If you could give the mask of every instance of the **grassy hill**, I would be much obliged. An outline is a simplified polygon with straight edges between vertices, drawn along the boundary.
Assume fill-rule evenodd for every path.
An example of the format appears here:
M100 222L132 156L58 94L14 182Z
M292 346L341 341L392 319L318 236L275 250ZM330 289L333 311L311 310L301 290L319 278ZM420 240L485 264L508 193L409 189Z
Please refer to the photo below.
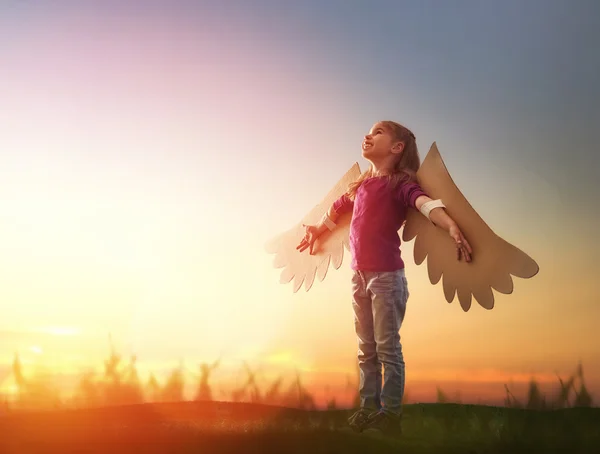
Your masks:
M404 434L401 439L381 439L342 431L351 412L347 410L305 410L247 403L215 402L178 402L174 403L154 403L87 409L34 412L10 412L0 418L0 454L53 453L246 453L531 453L600 453L600 408L569 408L554 410L535 410L455 404L406 404L403 428Z

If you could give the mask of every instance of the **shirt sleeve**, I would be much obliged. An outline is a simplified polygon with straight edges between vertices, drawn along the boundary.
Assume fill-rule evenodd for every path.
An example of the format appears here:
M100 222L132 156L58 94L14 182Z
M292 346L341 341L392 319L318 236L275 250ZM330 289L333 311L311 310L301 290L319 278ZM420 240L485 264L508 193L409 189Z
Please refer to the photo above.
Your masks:
M405 205L416 209L415 203L417 198L423 195L428 196L428 194L424 192L420 185L418 183L410 182L399 185L398 192L397 191L399 201Z
M333 204L333 208L339 216L350 211L353 209L354 203L346 194L341 195Z

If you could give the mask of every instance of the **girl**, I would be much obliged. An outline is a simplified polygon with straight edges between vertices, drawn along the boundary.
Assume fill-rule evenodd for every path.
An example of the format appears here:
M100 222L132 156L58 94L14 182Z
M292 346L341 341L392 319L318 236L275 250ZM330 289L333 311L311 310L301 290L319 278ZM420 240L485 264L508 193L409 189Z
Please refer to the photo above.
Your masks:
M307 234L296 248L301 252L309 247L312 255L315 241L326 229L332 230L338 217L344 213L352 211L349 237L351 254L353 308L355 315L355 328L358 341L358 350L360 407L348 420L350 427L357 431L375 431L392 434L402 433L400 425L405 379L405 367L399 333L405 314L409 294L400 247L399 230L406 218L407 206L419 210L436 225L446 230L456 243L458 259L471 260L472 249L456 224L446 212L439 200L431 200L418 184L416 176L420 162L414 134L404 126L392 121L383 121L375 124L362 142L362 154L370 163L370 168L351 184L347 192L335 201L317 225L304 225ZM384 367L384 378L382 387L382 363Z

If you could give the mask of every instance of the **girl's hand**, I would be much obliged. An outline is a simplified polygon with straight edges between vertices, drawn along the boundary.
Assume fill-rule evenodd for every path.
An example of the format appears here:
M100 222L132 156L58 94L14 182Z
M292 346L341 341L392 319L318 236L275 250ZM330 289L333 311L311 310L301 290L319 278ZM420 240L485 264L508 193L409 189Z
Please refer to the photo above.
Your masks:
M465 259L467 263L471 261L472 248L456 224L450 225L449 232L450 236L454 239L457 249L457 259L460 260L462 255Z
M302 252L308 248L310 248L309 253L313 256L313 250L314 244L316 240L319 235L317 226L312 225L308 225L302 224L306 228L306 233L304 237L296 249Z

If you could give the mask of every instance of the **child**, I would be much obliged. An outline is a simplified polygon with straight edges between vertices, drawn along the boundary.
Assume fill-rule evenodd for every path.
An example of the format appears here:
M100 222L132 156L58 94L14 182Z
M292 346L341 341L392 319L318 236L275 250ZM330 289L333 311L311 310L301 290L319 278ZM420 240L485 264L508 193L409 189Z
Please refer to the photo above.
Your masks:
M351 255L353 305L358 348L360 408L349 419L349 425L356 431L375 431L392 434L402 433L400 425L405 379L405 367L399 333L405 314L409 294L400 247L398 231L406 219L407 206L420 211L436 225L447 231L457 244L457 257L470 261L472 250L457 225L444 210L440 200L431 200L418 184L416 177L420 162L414 134L404 126L392 121L383 121L375 124L362 142L362 154L371 164L369 169L350 185L348 191L335 201L317 225L304 225L307 234L296 248L301 252L309 247L312 255L315 241L326 229L334 230L336 220L341 214L352 211L349 236ZM381 365L384 364L384 380L382 385Z

